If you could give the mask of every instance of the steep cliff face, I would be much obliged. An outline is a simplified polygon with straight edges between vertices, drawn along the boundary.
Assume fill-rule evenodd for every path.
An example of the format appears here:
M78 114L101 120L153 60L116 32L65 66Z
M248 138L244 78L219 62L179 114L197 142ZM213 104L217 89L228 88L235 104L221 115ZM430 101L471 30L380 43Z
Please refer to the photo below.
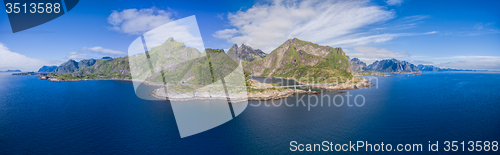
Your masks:
M237 44L235 44L228 50L227 54L232 58L235 60L238 59L245 61L251 62L252 61L264 58L267 54L258 49L255 50L249 46L247 46L243 44L239 47L238 48Z
M57 68L59 66L45 66L41 67L38 71L38 72L43 73L49 73L54 72Z
M365 63L359 59L358 58L354 58L350 60L350 64L351 70L356 72L360 72L364 71L369 70L369 69L366 64L367 63Z
M268 76L299 79L305 77L318 79L321 78L332 78L339 77L343 79L351 78L352 76L349 61L341 48L334 48L327 46L323 46L294 38L286 41L263 59L254 61L246 65L245 71L255 76ZM302 82L306 81L300 80Z
M81 69L85 68L86 67L92 66L98 61L95 59L85 59L78 62L78 68Z
M78 62L74 60L71 59L57 67L54 71L57 74L71 73L76 72L86 67L87 67L91 66L95 64L97 60L95 59L85 59Z
M66 62L62 64L58 67L56 68L55 73L58 74L71 73L75 72L79 70L78 63L79 62L75 62L77 61L71 59Z
M368 66L368 67L371 71L384 72L418 72L420 71L416 65L415 67L415 65L405 61L401 61L394 59L387 59L385 60L375 61L374 63Z

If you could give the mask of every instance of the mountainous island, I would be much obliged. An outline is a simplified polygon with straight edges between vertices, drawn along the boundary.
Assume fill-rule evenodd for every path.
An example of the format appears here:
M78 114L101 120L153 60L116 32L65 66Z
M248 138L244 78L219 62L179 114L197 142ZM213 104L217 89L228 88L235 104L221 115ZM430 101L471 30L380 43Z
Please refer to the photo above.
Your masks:
M1 72L21 72L21 70L8 70L6 71L0 71Z
M275 77L294 79L295 80L302 83L323 82L329 83L338 82L342 83L353 77L347 57L341 48L334 48L327 46L323 46L294 38L286 41L280 46L274 50L268 55L265 58L253 61L247 64L244 69L245 71L254 76Z
M244 83L247 88L249 98L258 99L266 99L286 97L294 93L307 91L281 88L274 84L267 84L258 82L249 78L250 75L257 76L279 77L293 79L305 84L310 84L315 82L332 83L339 83L341 84L318 86L327 89L351 89L372 86L369 82L359 77L355 77L350 67L348 58L341 48L334 48L300 40L296 38L288 40L269 54L243 44L239 47L235 44L226 53L222 50L208 49L203 53L199 52L195 48L187 47L182 43L170 38L161 45L150 50L149 55L155 67L153 76L145 73L149 67L141 64L148 64L141 60L128 56L116 58L105 57L101 59L86 59L78 61L70 60L58 66L44 66L38 70L40 78L58 82L65 81L94 80L129 80L139 78L149 80L151 84L161 84L163 79L169 79L162 83L168 83L172 88L183 87L178 91L191 91L181 85L204 85L220 81L222 77L227 76L228 82L235 79L230 76L229 71L241 62L246 79ZM162 94L161 89L157 89L153 95L163 99L167 94ZM156 58L163 58L168 55L167 60ZM210 97L217 96L211 93ZM223 69L218 72L217 68Z
M415 65L408 62L395 59L380 60L368 65L357 58L350 59L340 47L323 46L295 38L287 40L281 45L268 54L243 44L239 47L235 44L226 52L221 49L206 49L203 53L194 48L188 47L183 42L177 42L173 38L169 38L162 44L151 49L147 56L143 54L116 58L106 57L99 59L70 60L58 66L44 66L36 73L23 75L39 74L41 78L57 82L66 81L93 80L125 80L140 79L146 81L150 85L161 87L166 86L175 93L182 94L176 96L187 96L184 94L197 90L202 90L209 93L190 93L192 97L201 98L226 97L222 90L212 90L208 87L198 87L216 83L225 84L231 84L238 83L238 77L244 77L243 82L250 98L262 100L285 97L298 92L304 93L308 91L282 88L274 84L260 83L250 78L250 76L270 77L292 79L304 85L313 85L320 88L330 90L353 89L372 86L374 85L359 75L386 75L384 73L415 73L425 71L441 71L452 70L425 65ZM168 96L164 89L157 88L152 95L163 99ZM239 65L244 72L233 72ZM144 58L149 56L149 60Z
M106 57L99 59L70 60L58 66L42 66L37 73L32 72L26 73L15 73L15 75L39 75L41 79L46 79L57 82L68 81L93 80L129 80L135 79L143 80L148 85L157 86L152 95L158 98L165 98L171 96L197 98L225 98L226 95L223 90L205 86L212 85L222 85L231 84L245 87L249 99L260 100L274 99L286 97L296 93L314 93L303 90L283 88L276 84L270 83L261 83L249 77L253 76L292 79L303 85L307 85L329 90L353 89L372 86L371 82L359 76L365 75L384 76L394 73L401 74L418 73L428 71L465 71L461 70L440 68L429 65L415 65L408 62L395 59L378 60L369 65L356 58L350 59L340 47L334 47L324 46L295 38L287 40L281 45L268 54L244 44L239 47L236 43L226 52L221 49L206 49L203 53L192 47L187 47L184 43L175 41L174 38L168 38L165 42L149 51L148 55L144 54L116 58ZM241 95L241 90L235 88L229 91L237 91ZM170 95L166 93L164 87L168 87ZM239 67L242 72L232 72ZM246 77L241 80L237 77Z
M350 59L351 69L356 72L361 74L386 75L382 73L385 73L407 74L412 73L428 72L447 71L479 71L477 70L465 70L461 69L441 68L430 65L421 65L423 64L415 65L410 63L406 61L401 61L396 59L392 59L378 60L367 66L364 62L357 58Z

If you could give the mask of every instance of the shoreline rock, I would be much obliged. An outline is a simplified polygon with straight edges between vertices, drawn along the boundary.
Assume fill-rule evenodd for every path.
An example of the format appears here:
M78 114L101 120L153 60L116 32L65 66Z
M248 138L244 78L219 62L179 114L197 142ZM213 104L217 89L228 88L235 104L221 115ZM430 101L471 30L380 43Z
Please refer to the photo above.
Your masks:
M261 92L245 92L248 94L240 94L235 98L231 98L231 103L236 103L245 101L258 100L264 101L267 100L286 98L293 95L301 93L314 94L318 94L321 92L315 91L309 91L297 89L287 89L275 90L268 89ZM144 81L139 81L137 82L143 82L145 85L159 87L152 91L150 95L158 99L174 101L202 100L212 99L221 100L227 100L225 93L219 93L211 94L206 92L200 93L193 93L193 95L189 95L178 93L177 98L168 98L164 91L164 83L156 83ZM340 90L357 89L365 87L369 87L374 86L370 81L363 78L363 80L356 83L347 84L345 83L334 86L313 86L318 88L330 91L336 90ZM55 82L76 81L108 80L127 81L138 81L136 80L118 78L100 79L89 79L67 80L59 80L61 79L47 77L47 80ZM272 86L271 84L261 83L254 80L250 82L253 86L262 87Z

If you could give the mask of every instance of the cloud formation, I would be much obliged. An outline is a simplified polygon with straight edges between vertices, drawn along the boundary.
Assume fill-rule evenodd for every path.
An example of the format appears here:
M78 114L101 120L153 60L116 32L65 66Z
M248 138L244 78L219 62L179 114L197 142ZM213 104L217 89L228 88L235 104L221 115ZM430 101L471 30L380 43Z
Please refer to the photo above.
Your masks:
M72 59L74 60L87 59L88 57L88 55L86 54L80 54L76 52L69 52L67 57L64 58L68 59Z
M94 47L85 47L81 49L83 50L87 50L104 55L111 56L122 56L127 54L127 53L120 51L109 49L108 49L98 46Z
M386 1L387 5L401 5L403 2L403 0L388 0Z
M214 37L224 39L232 43L245 44L264 51L269 52L289 38L297 38L321 44L336 46L348 44L353 44L357 45L371 43L384 42L398 36L397 34L379 34L375 35L354 33L359 29L368 25L388 20L394 18L394 12L385 10L380 6L374 6L368 1L323 1L308 0L300 2L294 1L275 1L271 4L263 5L258 4L247 10L228 14L229 23L233 28L218 31L213 34Z
M475 56L476 58L478 57L482 57L482 58L469 60L455 61L448 62L444 63L441 63L437 65L436 66L444 68L466 69L485 70L491 70L500 71L500 57L494 56ZM458 56L461 57L463 56Z
M496 34L500 33L500 29L496 28L494 24L495 23L487 23L485 24L481 23L477 23L473 28L473 30L471 31L465 31L460 33L463 34L467 36L473 36L487 34Z
M122 11L118 11L114 10L111 15L107 18L109 24L113 25L111 29L116 31L133 35L138 35L171 21L172 13L165 10L161 10L154 7L150 8L137 10L138 9L127 9Z
M14 52L10 51L4 44L0 43L0 71L19 69L22 71L36 71L40 68L45 65L58 65L63 62L55 61L50 61L33 58L28 57L24 55Z
M351 58L358 58L364 62L368 64L370 64L377 60L385 59L398 58L407 58L411 56L408 52L405 51L401 52L396 52L389 49L369 46L358 46L360 47L355 47L353 51L346 52L347 55Z
M419 60L409 60L409 62L414 64L417 65L421 64L424 65L433 65L434 63L429 61Z
M374 47L368 46L362 46L354 48L354 51L357 53L351 53L347 54L351 57L364 58L388 59L391 58L401 58L410 57L410 54L407 52L406 51L402 52L395 52L389 49L383 48Z

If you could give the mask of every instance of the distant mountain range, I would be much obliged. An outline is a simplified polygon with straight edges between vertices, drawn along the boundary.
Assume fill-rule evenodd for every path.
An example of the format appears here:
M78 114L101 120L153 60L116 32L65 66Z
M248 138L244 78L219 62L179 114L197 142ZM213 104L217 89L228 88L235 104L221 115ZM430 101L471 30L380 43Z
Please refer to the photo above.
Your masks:
M351 68L349 66L349 61L343 50L340 47L334 48L327 46L323 46L294 38L286 41L264 58L250 62L244 68L245 72L255 76L264 76L288 78L298 79L301 83L308 79L299 79L305 77L313 78L317 79L322 78L334 78L338 77L341 79L349 79L353 76L351 72Z
M21 70L8 70L6 71L0 71L1 72L21 72Z
M358 72L368 71L377 72L393 73L410 72L421 72L444 71L481 71L479 70L467 70L461 69L441 68L430 65L421 65L423 64L415 65L405 61L401 61L396 59L389 59L376 61L368 66L363 62L357 58L354 58L350 60L350 66L353 71Z
M420 71L417 67L416 65L410 63L405 61L401 61L394 59L387 59L385 60L375 61L375 62L368 66L368 67L371 71L382 72L418 72Z
M462 69L457 69L445 68L441 68L430 65L423 65L421 64L417 66L421 71L488 71L486 70L478 70Z

